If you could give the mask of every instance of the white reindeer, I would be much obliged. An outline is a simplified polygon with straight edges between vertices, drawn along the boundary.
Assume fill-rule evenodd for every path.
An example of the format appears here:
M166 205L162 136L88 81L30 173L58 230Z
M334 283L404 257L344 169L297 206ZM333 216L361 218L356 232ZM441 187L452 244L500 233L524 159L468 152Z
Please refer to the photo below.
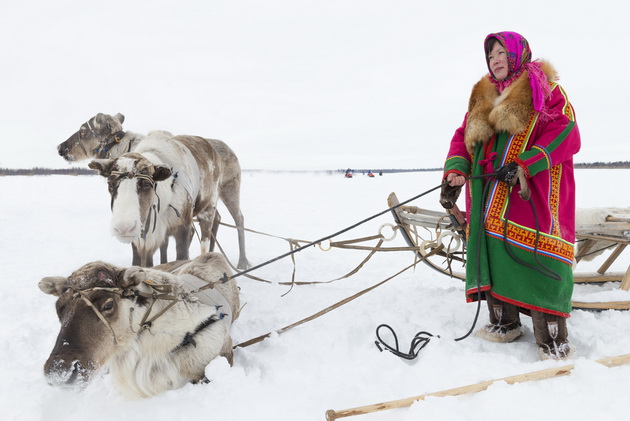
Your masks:
M246 268L248 263L245 253L244 220L240 207L238 191L240 187L240 178L229 181L224 180L224 171L219 153L210 140L193 136L181 136L167 137L161 132L155 132L145 138L133 151L114 159L98 159L90 162L89 167L98 170L103 177L107 178L111 200L113 234L121 241L134 244L134 265L152 266L152 256L168 234L174 233L177 240L177 260L188 260L188 249L192 234L190 228L194 217L198 217L201 234L201 248L203 253L209 250L218 199L221 198L232 214L238 228L239 250L238 268Z
M208 253L188 262L176 262L151 269L137 267L123 268L102 262L93 262L85 265L68 277L48 277L41 280L38 287L44 292L58 297L56 306L61 328L54 347L44 367L46 378L54 386L85 386L106 365L123 395L132 398L151 396L204 379L204 371L209 362L218 356L225 356L232 365L232 342L229 332L232 321L238 317L239 305L238 289L234 280L224 281L231 273L228 264L220 254ZM192 293L204 287L208 288L201 292Z

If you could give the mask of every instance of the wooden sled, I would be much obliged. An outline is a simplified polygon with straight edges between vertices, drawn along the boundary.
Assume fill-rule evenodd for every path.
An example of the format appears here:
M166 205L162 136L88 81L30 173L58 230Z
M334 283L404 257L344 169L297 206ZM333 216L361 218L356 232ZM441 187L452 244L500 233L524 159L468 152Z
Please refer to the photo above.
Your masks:
M576 226L576 240L581 243L575 258L576 262L574 266L574 282L578 284L591 283L620 282L619 290L630 291L630 264L625 272L608 272L611 265L615 262L630 243L630 215L622 216L608 215L603 223L597 224ZM580 273L575 271L576 266L593 250L597 250L602 243L607 243L608 248L614 249L609 257L603 262L595 274ZM588 302L573 301L573 307L581 309L621 309L626 310L630 309L630 301Z
M388 197L388 206L395 209L391 210L395 221L405 241L409 247L415 248L418 258L424 258L423 262L438 272L458 279L465 280L465 226L463 215L455 206L451 213L439 212L422 209L415 206L403 206L397 207L400 203L395 193L391 193ZM426 257L437 248L439 244L444 244L444 251L439 251L432 256Z
M465 279L465 258L466 254L465 227L465 218L456 206L447 212L438 212L419 208L415 206L401 206L390 210L407 245L415 249L418 256L423 257L427 255L442 243L445 250L423 261L432 268L443 274L463 280ZM608 270L630 243L630 214L628 218L608 215L605 222L600 224L576 226L576 239L584 243L579 250L574 267L574 283L579 284L590 283L621 282L619 288L626 291L630 290L630 264L624 273L609 273ZM585 273L575 272L576 265L602 242L607 242L609 247L615 249L599 268L596 273ZM605 310L609 309L630 310L630 301L587 302L573 301L573 309ZM387 200L389 208L393 208L400 203L395 193L391 193Z

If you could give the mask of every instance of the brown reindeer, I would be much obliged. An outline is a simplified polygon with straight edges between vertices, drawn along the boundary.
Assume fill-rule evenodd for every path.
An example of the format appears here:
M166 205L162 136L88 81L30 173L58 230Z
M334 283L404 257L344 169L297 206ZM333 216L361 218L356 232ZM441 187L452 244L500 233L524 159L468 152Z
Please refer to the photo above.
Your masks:
M167 138L161 133L151 133L135 148L134 152L126 153L115 159L98 159L89 163L90 168L98 170L103 177L107 178L111 200L113 234L121 241L132 243L139 256L134 255L134 264L152 267L152 256L168 233L176 233L178 260L188 260L188 245L191 239L190 227L195 216L199 221L201 234L202 253L207 251L212 235L213 222L215 218L217 202L220 197L232 214L238 228L239 248L238 268L246 268L248 264L245 253L244 236L244 220L240 210L238 190L240 186L240 176L227 183L218 150L210 140L193 136L178 136Z
M111 115L99 113L80 126L79 130L72 135L57 147L59 154L70 162L98 158L116 158L125 153L132 152L148 136L152 138L170 138L174 137L171 133L164 131L151 131L147 136L132 132L123 130L124 114ZM212 147L216 153L215 159L220 169L219 180L219 197L226 206L234 220L237 227L241 257L244 257L244 233L243 218L240 208L240 194L241 172L239 161L232 149L223 142L215 139L205 139ZM185 227L178 226L176 230L165 233L166 237L160 247L161 263L166 263L168 259L167 254L168 236L173 236L177 239L189 239L187 244L177 244L178 249L189 248L192 232L192 224L188 229L190 233L184 233ZM209 246L210 251L214 250L214 241L220 220L219 212L215 212L215 219L213 223ZM132 244L134 262L139 262L139 253ZM238 267L242 269L248 266L246 259L240 259ZM178 250L178 256L182 255Z

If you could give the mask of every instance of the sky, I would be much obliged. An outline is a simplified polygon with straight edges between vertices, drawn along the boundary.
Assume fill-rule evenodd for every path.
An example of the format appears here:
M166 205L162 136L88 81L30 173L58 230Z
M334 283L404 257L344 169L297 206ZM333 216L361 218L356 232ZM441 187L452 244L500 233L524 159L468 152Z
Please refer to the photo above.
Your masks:
M245 169L323 170L345 168L441 168L452 134L462 121L473 84L487 72L482 43L488 33L509 30L521 33L529 40L534 57L549 60L559 72L560 80L575 108L584 146L575 162L630 160L627 135L619 131L630 92L627 76L630 33L627 23L630 5L626 0L592 2L570 0L521 2L392 0L266 0L177 0L98 1L86 0L4 2L0 16L0 49L2 53L0 107L0 130L3 135L0 168L68 167L55 148L97 112L126 115L124 129L144 133L157 129L221 139L233 148Z

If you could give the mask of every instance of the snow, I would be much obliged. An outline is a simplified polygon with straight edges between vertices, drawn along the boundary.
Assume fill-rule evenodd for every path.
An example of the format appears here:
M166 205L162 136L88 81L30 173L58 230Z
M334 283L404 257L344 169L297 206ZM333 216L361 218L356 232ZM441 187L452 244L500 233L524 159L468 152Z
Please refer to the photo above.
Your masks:
M308 323L236 351L233 368L223 358L211 362L205 372L211 383L187 386L150 399L130 401L123 398L105 372L83 391L55 389L46 384L42 371L59 329L54 308L54 297L41 293L36 285L43 276L66 275L88 261L103 260L126 267L131 261L129 246L118 242L109 232L109 200L105 180L97 176L54 176L46 177L0 177L0 189L3 205L0 209L1 266L0 327L0 406L5 420L86 420L132 419L171 420L214 419L255 420L323 420L327 409L339 410L423 394L566 364L538 359L530 319L523 317L525 336L511 344L488 343L473 336L458 342L453 340L469 331L477 305L464 302L463 282L439 274L422 264L355 300ZM406 408L355 417L366 420L506 420L525 420L557 413L568 419L627 419L627 404L612 391L626 390L630 366L607 368L592 361L609 356L630 353L630 313L615 311L596 312L574 311L569 321L570 337L577 349L575 370L569 376L520 384L496 383L484 392L456 397L430 398ZM394 190L402 201L438 185L439 172L386 174L372 179L360 174L349 180L339 173L247 172L243 173L242 206L247 228L287 238L315 241L386 209L386 196ZM272 281L271 285L240 277L241 299L246 305L231 331L236 344L296 322L393 275L412 262L412 252L377 253L355 276L331 283L290 288L277 282L290 281L293 268L289 257L255 271L253 275ZM364 251L334 249L327 253L314 246L296 254L296 281L328 281L351 271L368 253ZM577 170L578 206L629 206L611 180L627 178L627 170ZM415 333L424 329L436 335L413 362L405 361L387 352L379 352L374 344L376 327L383 322L394 327L405 351ZM256 265L290 250L287 241L248 232L247 247L249 260ZM333 240L357 238L377 233L381 225L394 222L388 213ZM228 227L219 228L219 241L234 262L238 253L236 232ZM431 210L439 210L437 191L412 203ZM589 293L615 294L615 286L587 287ZM624 271L628 261L626 252L611 269ZM385 246L405 246L399 235ZM596 271L598 261L586 264L581 270ZM232 223L225 208L220 208L224 222ZM488 321L484 306L478 326ZM197 242L193 242L192 257L199 253Z

